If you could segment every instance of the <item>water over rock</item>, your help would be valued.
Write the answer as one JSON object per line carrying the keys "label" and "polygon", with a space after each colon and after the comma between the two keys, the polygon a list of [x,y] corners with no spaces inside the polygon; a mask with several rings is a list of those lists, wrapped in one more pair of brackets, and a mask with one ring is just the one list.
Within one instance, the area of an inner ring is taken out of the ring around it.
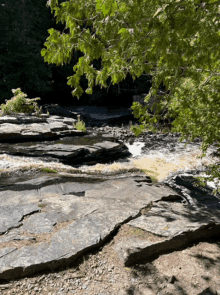
{"label": "water over rock", "polygon": [[43,160],[47,162],[51,161],[55,161],[70,165],[74,165],[75,167],[80,164],[88,164],[90,165],[98,163],[107,163],[107,162],[128,156],[130,154],[127,147],[123,143],[100,139],[98,142],[91,145],[86,144],[82,145],[78,143],[74,146],[74,142],[80,142],[80,138],[67,138],[70,140],[57,141],[49,142],[34,142],[15,144],[11,143],[9,148],[7,144],[0,144],[1,150],[1,155],[6,153],[10,155],[32,157]]}

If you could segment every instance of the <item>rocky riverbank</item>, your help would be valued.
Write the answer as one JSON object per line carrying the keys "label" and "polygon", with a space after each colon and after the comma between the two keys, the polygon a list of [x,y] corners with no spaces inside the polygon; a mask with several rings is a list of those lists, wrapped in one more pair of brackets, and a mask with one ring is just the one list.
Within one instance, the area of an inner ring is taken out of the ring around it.
{"label": "rocky riverbank", "polygon": [[[108,295],[179,294],[181,289],[182,294],[218,294],[220,288],[219,279],[219,254],[218,240],[211,242],[212,237],[218,238],[220,230],[220,196],[214,196],[210,188],[195,187],[195,174],[205,170],[204,164],[219,160],[213,154],[216,150],[215,146],[210,148],[206,157],[202,160],[198,158],[200,141],[190,144],[184,150],[184,143],[178,143],[178,134],[154,134],[148,131],[136,140],[129,130],[129,121],[123,121],[125,115],[112,114],[118,126],[111,126],[99,119],[97,126],[87,126],[87,134],[68,137],[62,135],[57,139],[34,141],[1,143],[0,167],[1,171],[0,188],[0,286],[1,294],[50,295],[60,294],[95,295]],[[66,117],[59,113],[60,124],[48,122],[49,118],[44,123],[52,127],[56,125],[62,129]],[[79,150],[85,154],[77,164],[74,159],[74,152],[79,154]],[[108,163],[107,154],[117,150],[119,158],[111,156],[112,162]],[[90,163],[83,163],[86,153],[95,156]],[[30,122],[23,123],[23,130],[27,130],[28,124],[43,124]],[[86,114],[85,120],[91,120],[91,114]],[[207,269],[207,264],[211,260],[213,265]],[[103,155],[103,163],[98,162]],[[135,147],[140,150],[135,153]],[[53,132],[61,132],[57,129]]]}

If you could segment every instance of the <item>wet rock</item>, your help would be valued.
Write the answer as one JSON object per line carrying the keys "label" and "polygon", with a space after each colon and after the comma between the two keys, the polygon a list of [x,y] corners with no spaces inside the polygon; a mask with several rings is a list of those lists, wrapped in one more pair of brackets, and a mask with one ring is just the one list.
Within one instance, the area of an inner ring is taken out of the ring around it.
{"label": "wet rock", "polygon": [[104,107],[86,106],[82,106],[80,107],[74,108],[74,112],[76,112],[81,115],[86,124],[86,126],[93,126],[100,127],[104,124],[110,125],[111,124],[115,125],[118,124],[122,124],[124,120],[125,121],[128,122],[129,120],[133,120],[137,122],[138,122],[138,120],[134,118],[133,111],[129,108],[124,108],[116,107],[118,108]]}
{"label": "wet rock", "polygon": [[27,145],[17,144],[10,144],[9,148],[7,144],[1,144],[1,153],[5,153],[13,155],[25,156],[30,157],[35,157],[47,161],[51,161],[56,160],[63,163],[68,163],[68,165],[73,165],[98,163],[106,163],[110,161],[130,155],[128,148],[121,142],[113,142],[108,140],[104,140],[106,141],[99,142],[89,145],[75,145],[73,141],[72,144],[65,143],[65,141],[57,143],[52,144],[48,144],[48,142],[40,143],[36,143],[32,142]]}
{"label": "wet rock", "polygon": [[188,202],[192,204],[200,207],[207,208],[215,210],[216,209],[220,210],[220,194],[214,195],[213,192],[213,187],[205,186],[203,187],[198,185],[198,181],[195,178],[201,175],[201,170],[204,172],[206,168],[204,168],[199,170],[190,171],[183,173],[178,173],[178,175],[174,175],[165,180],[163,183],[168,185],[168,186],[172,188],[182,195],[184,195]]}

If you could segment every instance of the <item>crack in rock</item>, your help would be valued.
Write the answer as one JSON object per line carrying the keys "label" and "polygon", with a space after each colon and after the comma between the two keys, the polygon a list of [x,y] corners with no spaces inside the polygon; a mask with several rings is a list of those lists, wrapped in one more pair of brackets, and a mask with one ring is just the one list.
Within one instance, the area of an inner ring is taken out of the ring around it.
{"label": "crack in rock", "polygon": [[[20,186],[36,184],[41,185],[40,194],[37,189],[24,192],[15,190],[12,185],[8,191],[0,193],[4,205],[1,209],[4,213],[7,208],[7,219],[0,213],[0,223],[7,230],[13,223],[18,225],[23,215],[30,214],[31,210],[39,210],[39,201],[47,206],[47,211],[28,216],[15,234],[18,237],[22,237],[21,231],[30,231],[36,234],[50,235],[50,237],[32,245],[17,247],[6,247],[0,250],[0,279],[12,279],[27,276],[36,272],[68,265],[77,259],[84,253],[100,247],[115,235],[120,227],[125,224],[151,232],[162,237],[162,242],[157,243],[128,239],[115,246],[124,264],[128,265],[139,259],[149,257],[165,249],[176,249],[194,239],[212,235],[216,232],[220,223],[217,211],[205,211],[201,209],[196,210],[182,203],[186,199],[168,187],[161,185],[153,185],[136,181],[144,178],[134,177],[115,178],[103,181],[87,181],[83,182],[84,178],[56,177],[54,182],[50,179],[39,176],[24,182],[19,182]],[[66,226],[56,231],[54,226],[62,222],[70,222]],[[0,239],[0,245],[4,241]],[[18,213],[12,214],[13,210]],[[19,185],[15,183],[14,188]]]}

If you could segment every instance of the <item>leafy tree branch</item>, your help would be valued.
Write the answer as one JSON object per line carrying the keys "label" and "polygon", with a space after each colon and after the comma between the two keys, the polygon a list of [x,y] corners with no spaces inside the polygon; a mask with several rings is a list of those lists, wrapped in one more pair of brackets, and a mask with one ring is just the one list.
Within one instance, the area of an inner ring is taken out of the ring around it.
{"label": "leafy tree branch", "polygon": [[[95,84],[104,87],[108,87],[107,80],[110,76],[113,84],[117,84],[126,78],[127,74],[131,75],[134,80],[144,74],[152,75],[152,87],[145,99],[146,103],[154,97],[156,103],[153,116],[148,112],[148,108],[134,103],[132,107],[134,115],[139,118],[141,131],[149,126],[154,127],[164,114],[164,108],[166,108],[166,117],[173,118],[172,130],[182,134],[182,138],[191,141],[198,137],[202,138],[202,149],[205,154],[208,147],[214,143],[219,146],[220,138],[220,122],[219,118],[220,110],[220,52],[219,48],[220,40],[220,1],[208,0],[196,0],[192,1],[178,0],[86,0],[81,1],[71,0],[59,4],[59,0],[51,0],[46,3],[55,13],[57,21],[66,22],[66,27],[70,29],[68,34],[61,34],[53,29],[49,31],[50,36],[46,39],[45,48],[40,51],[46,62],[50,63],[61,64],[69,62],[74,50],[81,51],[83,55],[73,69],[73,76],[68,77],[68,85],[74,88],[72,95],[79,97],[84,93],[79,81],[84,74],[88,80],[88,88],[85,93],[92,94]],[[101,69],[94,69],[93,60],[101,58]],[[220,176],[219,167],[210,170],[216,177]],[[159,95],[159,90],[162,84],[166,90],[163,96]]]}

